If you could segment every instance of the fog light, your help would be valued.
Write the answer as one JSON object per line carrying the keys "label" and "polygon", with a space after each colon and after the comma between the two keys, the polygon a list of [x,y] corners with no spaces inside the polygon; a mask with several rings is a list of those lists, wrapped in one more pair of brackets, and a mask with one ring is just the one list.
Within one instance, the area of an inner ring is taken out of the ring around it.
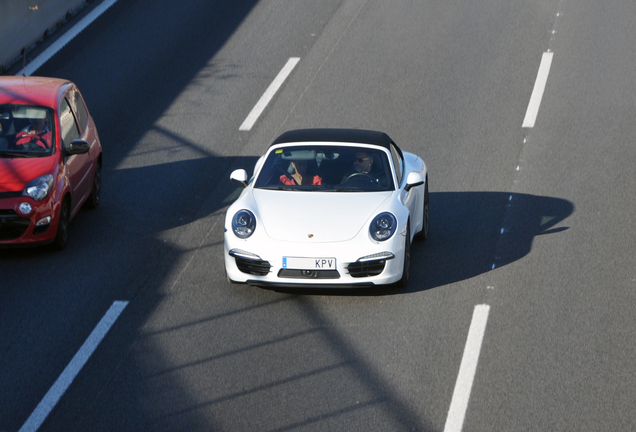
{"label": "fog light", "polygon": [[26,215],[30,213],[32,211],[32,207],[28,202],[24,202],[19,205],[19,208],[18,208],[21,213]]}
{"label": "fog light", "polygon": [[51,216],[48,216],[40,220],[36,223],[36,226],[42,226],[49,225],[51,221]]}

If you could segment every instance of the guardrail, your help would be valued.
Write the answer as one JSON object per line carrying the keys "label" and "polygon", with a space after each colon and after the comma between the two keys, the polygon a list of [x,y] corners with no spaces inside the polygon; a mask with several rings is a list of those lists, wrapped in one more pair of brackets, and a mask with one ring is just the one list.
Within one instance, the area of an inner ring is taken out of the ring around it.
{"label": "guardrail", "polygon": [[29,2],[22,0],[2,0],[0,4],[0,74],[4,74],[14,65],[20,61],[41,42],[45,40],[83,8],[93,0],[34,0]]}

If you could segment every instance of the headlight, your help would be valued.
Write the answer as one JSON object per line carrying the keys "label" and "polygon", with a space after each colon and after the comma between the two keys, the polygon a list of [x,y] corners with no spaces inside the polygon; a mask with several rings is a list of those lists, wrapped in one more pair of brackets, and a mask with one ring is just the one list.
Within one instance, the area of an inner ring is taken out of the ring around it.
{"label": "headlight", "polygon": [[397,228],[397,219],[390,213],[384,212],[375,217],[371,223],[369,229],[370,234],[373,239],[377,241],[383,241],[387,240],[392,237],[395,232]]}
{"label": "headlight", "polygon": [[47,197],[50,192],[52,188],[53,182],[53,176],[49,174],[39,177],[32,181],[28,183],[22,193],[22,196],[26,196],[31,198],[35,201],[40,201]]}
{"label": "headlight", "polygon": [[232,226],[234,234],[238,237],[242,239],[246,239],[252,235],[255,229],[256,225],[256,219],[254,215],[251,211],[244,209],[238,211],[234,216],[232,220]]}

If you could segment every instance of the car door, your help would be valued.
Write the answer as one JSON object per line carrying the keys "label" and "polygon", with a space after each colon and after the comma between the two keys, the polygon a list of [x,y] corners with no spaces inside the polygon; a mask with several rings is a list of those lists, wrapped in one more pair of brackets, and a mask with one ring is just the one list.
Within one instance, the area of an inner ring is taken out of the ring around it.
{"label": "car door", "polygon": [[68,91],[67,100],[71,107],[77,121],[82,139],[89,143],[91,149],[91,153],[93,153],[98,140],[96,129],[91,119],[83,99],[79,91],[75,86]]}
{"label": "car door", "polygon": [[[65,164],[70,184],[71,191],[72,213],[76,211],[79,206],[85,199],[90,191],[92,184],[92,158],[90,152],[85,154],[76,154],[65,157]],[[60,105],[59,110],[62,142],[62,146],[65,152],[74,140],[79,139],[85,139],[86,131],[79,124],[75,113],[71,107],[71,102],[76,95],[73,94],[73,88],[60,99]]]}

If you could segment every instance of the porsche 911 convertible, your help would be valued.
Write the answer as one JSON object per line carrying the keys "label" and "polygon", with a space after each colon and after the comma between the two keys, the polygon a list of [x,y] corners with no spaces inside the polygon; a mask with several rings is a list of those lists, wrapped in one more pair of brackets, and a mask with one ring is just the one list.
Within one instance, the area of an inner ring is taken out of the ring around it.
{"label": "porsche 911 convertible", "polygon": [[230,178],[244,187],[238,199],[229,207],[225,219],[224,247],[225,269],[229,281],[264,287],[368,287],[394,284],[404,287],[409,283],[411,242],[415,239],[425,240],[428,236],[429,204],[427,165],[417,155],[402,151],[386,133],[353,129],[302,129],[287,132],[278,137],[256,164],[252,178],[243,168],[233,171]]}

